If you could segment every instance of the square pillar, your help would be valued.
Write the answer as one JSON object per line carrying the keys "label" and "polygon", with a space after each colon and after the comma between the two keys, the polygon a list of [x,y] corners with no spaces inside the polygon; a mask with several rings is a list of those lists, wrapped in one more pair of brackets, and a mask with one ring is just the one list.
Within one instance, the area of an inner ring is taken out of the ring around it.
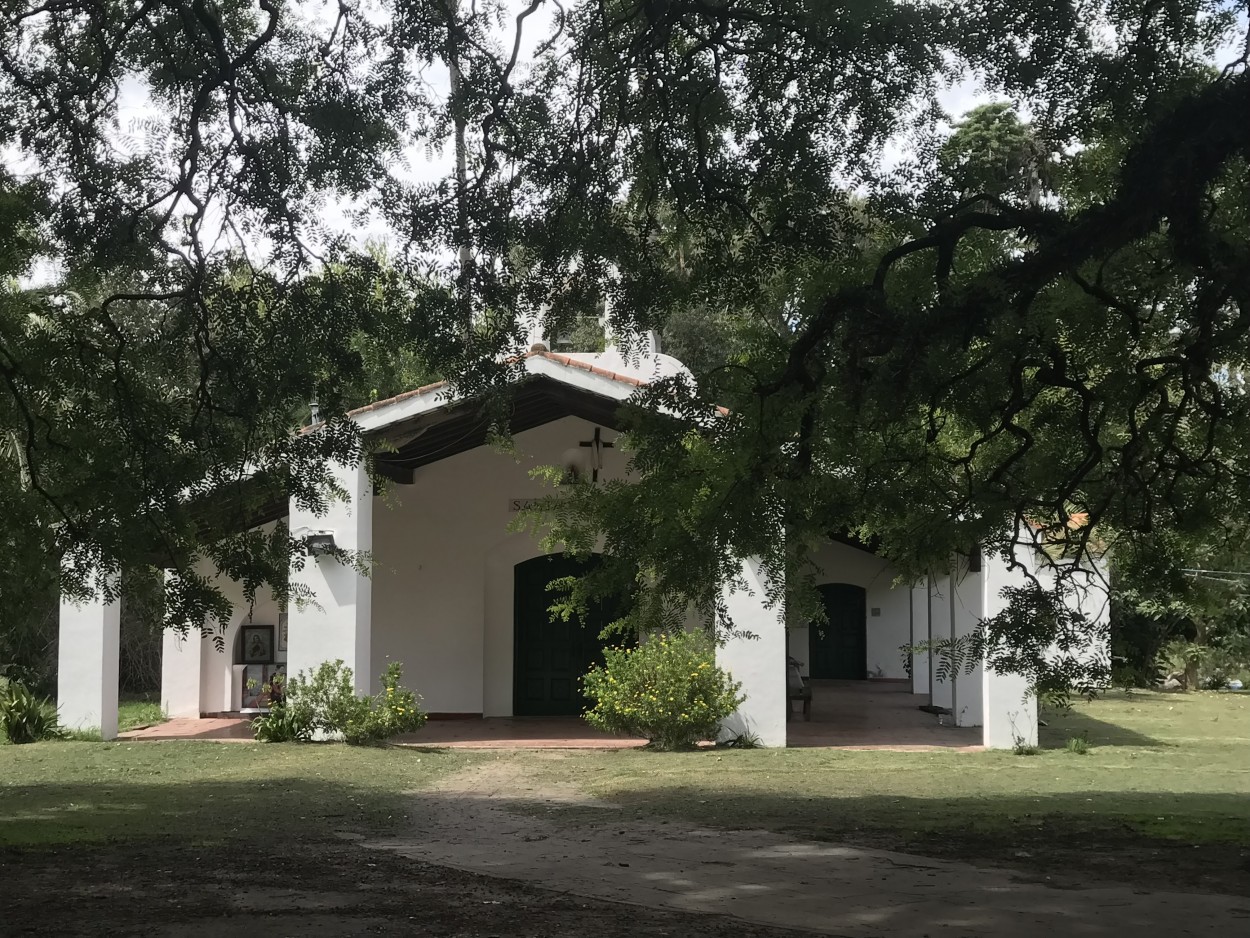
{"label": "square pillar", "polygon": [[161,703],[163,712],[169,717],[199,717],[201,713],[201,670],[204,639],[199,628],[190,625],[184,635],[167,628],[162,635],[161,684]]}
{"label": "square pillar", "polygon": [[[951,638],[952,612],[952,583],[950,574],[930,579],[930,634],[933,642]],[[952,675],[943,680],[938,677],[939,664],[943,660],[941,654],[930,654],[930,673],[931,701],[934,706],[945,707],[953,710],[954,694]]]}
{"label": "square pillar", "polygon": [[[302,563],[293,562],[290,574],[291,586],[303,586],[310,590],[315,601],[302,605],[292,602],[288,609],[288,647],[287,674],[314,671],[322,662],[340,659],[353,671],[356,693],[369,694],[376,676],[371,674],[371,578],[354,567],[325,554],[301,557]],[[371,552],[373,544],[373,494],[364,462],[357,465],[333,464],[333,475],[348,497],[332,499],[324,515],[316,515],[291,502],[289,520],[290,530],[295,537],[329,533],[337,547],[347,551]]]}
{"label": "square pillar", "polygon": [[735,633],[716,652],[717,664],[743,685],[741,691],[746,697],[739,710],[723,723],[722,737],[727,738],[742,732],[752,732],[765,747],[785,747],[787,740],[787,702],[786,695],[787,635],[783,610],[768,605],[769,596],[778,594],[780,587],[765,574],[757,557],[742,561],[740,575],[747,585],[747,590],[723,588],[723,597],[736,633],[750,633],[753,638]]}
{"label": "square pillar", "polygon": [[989,748],[1011,749],[1018,743],[1035,747],[1038,742],[1038,715],[1037,700],[1024,676],[1016,674],[1000,674],[987,667],[983,674],[983,745]]}
{"label": "square pillar", "polygon": [[80,601],[62,596],[60,603],[58,661],[58,707],[60,724],[69,729],[97,729],[104,740],[116,738],[118,734],[118,699],[121,598],[108,602],[98,589],[90,598]]}
{"label": "square pillar", "polygon": [[1066,598],[1068,608],[1084,617],[1086,624],[1084,647],[1074,656],[1084,664],[1100,664],[1109,676],[1111,660],[1110,647],[1110,615],[1109,572],[1105,559],[1085,560],[1080,568],[1072,570],[1070,590]]}
{"label": "square pillar", "polygon": [[[201,629],[188,622],[185,635],[167,627],[162,634],[161,669],[161,711],[168,717],[187,717],[198,718],[201,714],[201,673],[204,641]],[[174,570],[165,570],[164,575],[167,584],[178,575]]]}
{"label": "square pillar", "polygon": [[[983,617],[984,604],[982,571],[969,571],[969,565],[962,559],[952,574],[951,630],[953,639],[957,640],[975,633]],[[983,718],[982,659],[978,658],[974,663],[961,661],[953,676],[952,707],[956,726],[982,726]],[[972,664],[971,670],[965,668],[964,663]]]}
{"label": "square pillar", "polygon": [[[911,588],[911,634],[910,641],[913,646],[930,640],[930,607],[929,603],[930,589],[927,578],[921,583]],[[929,652],[913,652],[911,660],[912,694],[929,696],[931,688],[931,667]]]}
{"label": "square pillar", "polygon": [[[983,744],[988,748],[1012,748],[1018,744],[1036,746],[1038,741],[1038,715],[1037,698],[1024,675],[995,672],[988,664],[983,664],[982,684]],[[984,614],[987,619],[1002,613],[1006,603],[1001,591],[1008,586],[1023,586],[1027,581],[1023,571],[1010,569],[1005,557],[996,554],[984,556],[982,570]]]}

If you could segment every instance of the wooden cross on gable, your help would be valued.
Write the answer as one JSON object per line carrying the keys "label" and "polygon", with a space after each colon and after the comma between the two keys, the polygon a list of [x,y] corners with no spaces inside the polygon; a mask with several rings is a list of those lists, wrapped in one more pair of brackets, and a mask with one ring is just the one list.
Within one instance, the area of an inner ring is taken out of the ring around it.
{"label": "wooden cross on gable", "polygon": [[596,426],[592,439],[578,442],[580,447],[591,449],[592,482],[597,482],[599,472],[602,467],[602,450],[614,447],[614,443],[601,439],[601,429]]}

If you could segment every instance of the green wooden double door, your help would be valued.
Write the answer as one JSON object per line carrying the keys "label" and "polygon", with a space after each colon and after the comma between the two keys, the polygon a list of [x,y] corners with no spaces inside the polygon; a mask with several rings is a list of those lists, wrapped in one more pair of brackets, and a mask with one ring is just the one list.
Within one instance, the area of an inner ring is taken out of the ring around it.
{"label": "green wooden double door", "polygon": [[809,673],[812,678],[862,680],[867,679],[866,654],[866,592],[862,587],[841,583],[823,585],[818,588],[822,596],[827,622],[819,626],[813,622],[809,628]]}
{"label": "green wooden double door", "polygon": [[552,615],[549,610],[557,596],[546,588],[555,579],[583,574],[588,564],[559,554],[527,560],[514,568],[514,714],[518,716],[580,715],[590,704],[581,692],[581,678],[593,665],[602,663],[604,643],[598,636],[606,625],[620,616],[618,604],[602,603],[592,607],[587,616],[564,621]]}

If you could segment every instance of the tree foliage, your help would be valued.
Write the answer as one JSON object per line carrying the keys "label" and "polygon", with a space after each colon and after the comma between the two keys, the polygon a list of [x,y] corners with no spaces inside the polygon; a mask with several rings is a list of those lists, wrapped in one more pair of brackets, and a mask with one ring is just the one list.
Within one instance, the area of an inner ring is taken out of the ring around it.
{"label": "tree foliage", "polygon": [[1223,688],[1225,680],[1245,675],[1250,669],[1250,571],[1247,567],[1247,529],[1240,520],[1186,534],[1168,530],[1122,540],[1114,558],[1115,610],[1112,651],[1116,656],[1126,684],[1154,683],[1172,670],[1183,672],[1188,687],[1195,689],[1208,684]]}
{"label": "tree foliage", "polygon": [[[177,569],[166,604],[172,621],[198,620],[220,600],[194,570],[205,553],[252,589],[281,579],[294,544],[281,524],[263,534],[229,533],[288,496],[311,503],[326,496],[322,459],[354,456],[360,443],[345,422],[293,435],[311,396],[331,415],[406,375],[441,375],[476,393],[504,384],[536,316],[558,334],[606,295],[615,334],[687,323],[733,324],[721,350],[697,360],[699,379],[666,381],[639,394],[684,419],[631,418],[635,482],[570,492],[545,516],[553,535],[576,547],[605,532],[616,575],[645,587],[658,620],[690,600],[714,606],[716,585],[747,554],[802,584],[807,548],[831,531],[855,531],[913,573],[975,543],[1006,552],[1020,529],[1072,540],[1198,528],[1245,508],[1250,251],[1247,229],[1250,90],[1243,5],[1216,0],[1056,2],[847,0],[585,0],[581,3],[414,0],[344,2],[23,0],[0,12],[0,136],[10,167],[1,179],[0,427],[7,438],[0,489],[11,556],[67,556],[72,577],[148,557]],[[974,77],[992,101],[951,130],[943,89]],[[421,178],[414,161],[450,149],[442,178]],[[123,122],[121,101],[136,95],[152,104],[137,126]],[[362,247],[361,230],[385,232],[387,262]]]}

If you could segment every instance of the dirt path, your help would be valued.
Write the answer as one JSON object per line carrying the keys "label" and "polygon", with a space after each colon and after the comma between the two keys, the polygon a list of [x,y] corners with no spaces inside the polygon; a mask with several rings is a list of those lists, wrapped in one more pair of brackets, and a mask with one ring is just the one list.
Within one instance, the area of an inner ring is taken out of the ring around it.
{"label": "dirt path", "polygon": [[33,849],[0,848],[0,937],[95,938],[142,935],[146,938],[291,938],[348,938],[352,936],[412,936],[416,938],[748,938],[802,938],[799,933],[749,926],[725,917],[630,909],[617,904],[557,893],[517,882],[428,865],[399,856],[366,851],[350,843],[284,840],[280,849],[269,850],[262,844],[241,844],[225,850],[156,843],[141,846],[95,845]]}
{"label": "dirt path", "polygon": [[755,830],[717,831],[635,817],[591,800],[570,786],[540,786],[526,771],[524,761],[506,756],[446,779],[437,791],[416,795],[416,829],[401,837],[368,844],[408,857],[525,882],[569,894],[626,902],[647,908],[730,914],[746,922],[859,938],[882,935],[1045,936],[1068,934],[1117,936],[1137,932],[1183,936],[1209,935],[1250,925],[1250,899],[1222,895],[1143,891],[1120,885],[1097,885],[1081,889],[1062,889],[1009,872],[891,852],[804,841]]}

